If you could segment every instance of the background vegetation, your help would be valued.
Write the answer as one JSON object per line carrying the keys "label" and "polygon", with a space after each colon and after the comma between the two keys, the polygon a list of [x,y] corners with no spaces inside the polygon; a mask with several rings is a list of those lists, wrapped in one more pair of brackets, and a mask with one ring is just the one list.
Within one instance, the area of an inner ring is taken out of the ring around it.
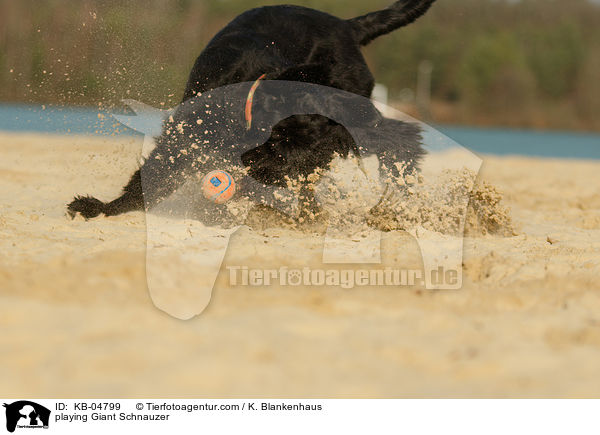
{"label": "background vegetation", "polygon": [[[408,110],[415,110],[413,106],[419,66],[424,61],[432,61],[432,117],[438,122],[590,130],[600,131],[600,7],[585,0],[523,0],[519,1],[485,0],[439,0],[427,16],[414,25],[378,40],[366,49],[365,53],[378,81],[388,85],[393,102]],[[188,73],[197,55],[213,34],[240,12],[255,6],[280,3],[276,1],[241,0],[0,0],[0,101],[110,106],[119,105],[122,98],[134,98],[156,106],[172,106],[179,102]],[[292,3],[318,8],[343,17],[350,17],[387,6],[392,0],[296,0]]]}

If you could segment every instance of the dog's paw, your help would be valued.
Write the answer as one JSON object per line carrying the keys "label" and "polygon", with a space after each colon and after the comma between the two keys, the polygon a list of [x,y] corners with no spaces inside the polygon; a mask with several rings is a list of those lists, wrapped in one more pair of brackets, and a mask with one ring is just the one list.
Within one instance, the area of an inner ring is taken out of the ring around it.
{"label": "dog's paw", "polygon": [[77,196],[67,207],[67,212],[69,216],[73,219],[78,213],[87,220],[98,216],[104,212],[105,204],[101,201],[95,198],[91,197],[85,197]]}

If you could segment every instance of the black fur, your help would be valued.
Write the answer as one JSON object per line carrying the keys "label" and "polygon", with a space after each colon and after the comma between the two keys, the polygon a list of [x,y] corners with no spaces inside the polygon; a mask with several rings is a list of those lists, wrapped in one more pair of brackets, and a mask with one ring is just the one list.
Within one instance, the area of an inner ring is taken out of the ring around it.
{"label": "black fur", "polygon": [[[350,104],[365,104],[350,97],[336,98],[331,101],[320,101],[309,95],[295,95],[305,114],[285,116],[285,111],[276,102],[283,98],[280,91],[264,82],[257,91],[254,107],[257,113],[257,123],[250,132],[246,132],[243,110],[251,83],[263,74],[267,74],[266,80],[281,80],[312,83],[342,90],[363,97],[370,97],[375,83],[359,48],[377,37],[410,23],[426,12],[434,0],[401,0],[384,10],[349,20],[344,20],[316,10],[295,6],[273,6],[250,10],[236,18],[212,39],[196,61],[189,78],[181,105],[170,122],[166,122],[156,148],[127,185],[122,196],[107,204],[92,197],[77,197],[68,206],[68,214],[73,217],[78,213],[87,219],[103,214],[111,216],[131,211],[152,208],[171,194],[191,175],[211,169],[223,169],[219,162],[232,144],[255,143],[253,147],[242,154],[241,163],[249,167],[249,175],[261,183],[283,185],[286,177],[293,178],[312,173],[317,168],[327,168],[335,152],[344,156],[358,151],[357,139],[375,137],[380,140],[381,157],[390,161],[406,161],[415,165],[423,153],[420,144],[420,132],[417,126],[384,118],[372,107],[364,107],[365,118],[354,123],[360,127],[351,134],[341,123],[321,114],[323,106],[328,106],[328,113],[341,117]],[[189,106],[194,102],[211,107],[202,116],[202,125],[195,124],[199,114]],[[202,164],[196,159],[200,153],[212,155],[214,161]],[[184,121],[186,131],[177,131],[176,126]],[[227,95],[219,94],[218,89],[227,86]],[[195,149],[190,146],[197,143],[209,144]],[[271,132],[264,138],[261,131]],[[232,120],[226,127],[223,120]],[[394,155],[385,155],[395,148]]]}

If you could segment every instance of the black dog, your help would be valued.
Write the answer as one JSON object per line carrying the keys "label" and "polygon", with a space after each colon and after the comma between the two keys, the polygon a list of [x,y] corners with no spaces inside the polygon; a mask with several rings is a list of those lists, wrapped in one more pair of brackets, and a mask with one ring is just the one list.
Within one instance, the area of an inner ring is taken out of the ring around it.
{"label": "black dog", "polygon": [[[103,214],[111,216],[135,210],[150,209],[168,197],[192,175],[238,165],[247,167],[247,177],[266,185],[285,186],[289,179],[303,179],[319,168],[327,168],[335,154],[345,157],[352,153],[359,157],[363,140],[377,143],[375,152],[386,158],[390,167],[395,162],[405,162],[409,168],[416,166],[422,154],[420,129],[415,125],[383,118],[368,101],[374,86],[374,80],[359,49],[379,36],[411,23],[426,12],[435,0],[400,0],[387,9],[348,20],[343,20],[319,11],[295,6],[264,7],[248,11],[238,17],[215,36],[198,58],[191,72],[181,105],[163,127],[163,134],[156,139],[157,146],[124,188],[124,194],[108,204],[91,197],[77,197],[67,207],[71,217],[78,213],[87,219]],[[340,93],[314,92],[315,86],[302,87],[301,84],[313,84],[338,89]],[[248,118],[248,103],[255,87],[259,85],[253,104],[255,122]],[[354,115],[350,123],[356,128],[350,133],[344,120],[349,107]],[[285,82],[303,82],[283,88],[277,85]],[[242,183],[242,191],[249,195],[253,192]]]}

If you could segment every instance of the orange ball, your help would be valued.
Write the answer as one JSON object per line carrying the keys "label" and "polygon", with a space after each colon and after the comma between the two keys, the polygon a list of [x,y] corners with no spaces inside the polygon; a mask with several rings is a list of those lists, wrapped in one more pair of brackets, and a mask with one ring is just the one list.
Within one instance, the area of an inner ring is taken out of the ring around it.
{"label": "orange ball", "polygon": [[217,204],[223,204],[232,198],[236,190],[236,186],[233,178],[227,171],[217,170],[209,173],[203,178],[202,185],[203,195],[209,200]]}

